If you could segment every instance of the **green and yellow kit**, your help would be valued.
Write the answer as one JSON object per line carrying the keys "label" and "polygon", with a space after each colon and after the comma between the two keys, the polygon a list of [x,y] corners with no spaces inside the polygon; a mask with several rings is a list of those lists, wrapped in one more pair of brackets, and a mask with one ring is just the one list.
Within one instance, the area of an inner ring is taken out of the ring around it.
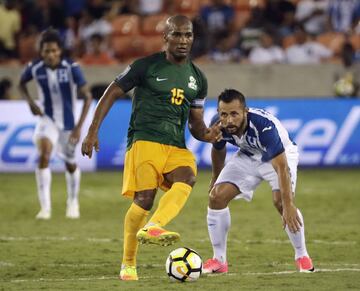
{"label": "green and yellow kit", "polygon": [[176,146],[180,148],[186,148],[185,141],[185,128],[189,113],[191,107],[203,107],[205,98],[207,94],[207,81],[205,75],[190,61],[180,65],[174,64],[167,60],[165,52],[160,52],[144,58],[138,59],[128,66],[123,73],[116,77],[115,82],[125,93],[135,87],[132,108],[132,112],[128,132],[128,140],[127,145],[128,150],[134,142],[138,140],[142,140],[156,142],[163,144]]}

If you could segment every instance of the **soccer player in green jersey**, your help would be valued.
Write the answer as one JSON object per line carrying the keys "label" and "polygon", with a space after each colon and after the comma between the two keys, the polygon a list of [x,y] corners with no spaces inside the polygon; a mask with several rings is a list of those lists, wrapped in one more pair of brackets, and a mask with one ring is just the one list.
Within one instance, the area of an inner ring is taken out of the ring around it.
{"label": "soccer player in green jersey", "polygon": [[[125,162],[122,194],[129,197],[133,198],[133,202],[126,214],[124,222],[124,249],[122,265],[120,273],[120,280],[138,280],[136,269],[136,256],[138,243],[150,243],[162,245],[169,245],[180,239],[179,234],[162,228],[175,217],[183,207],[195,182],[197,170],[194,155],[186,148],[184,135],[187,119],[192,135],[197,139],[208,142],[213,142],[221,138],[221,132],[217,125],[207,128],[203,120],[203,107],[205,98],[207,94],[207,81],[204,75],[189,59],[189,54],[193,40],[193,30],[191,21],[187,17],[180,15],[170,17],[167,21],[164,36],[166,50],[137,60],[125,69],[106,89],[98,104],[88,133],[82,144],[82,154],[91,157],[93,148],[99,151],[98,132],[100,125],[115,100],[133,88],[134,92],[132,111],[128,132],[128,141]],[[166,191],[160,200],[157,208],[152,217],[146,222],[149,212],[153,205],[154,200],[158,187]]]}

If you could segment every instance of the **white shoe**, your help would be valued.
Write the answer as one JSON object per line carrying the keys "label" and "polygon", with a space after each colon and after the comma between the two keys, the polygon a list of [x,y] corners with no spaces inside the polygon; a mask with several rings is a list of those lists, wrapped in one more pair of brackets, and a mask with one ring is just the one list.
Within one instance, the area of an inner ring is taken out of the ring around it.
{"label": "white shoe", "polygon": [[37,215],[36,214],[36,219],[43,220],[49,220],[51,217],[51,211],[49,210],[41,209]]}
{"label": "white shoe", "polygon": [[76,219],[80,218],[80,216],[79,205],[77,201],[73,201],[69,203],[67,203],[66,216],[68,218],[72,219]]}

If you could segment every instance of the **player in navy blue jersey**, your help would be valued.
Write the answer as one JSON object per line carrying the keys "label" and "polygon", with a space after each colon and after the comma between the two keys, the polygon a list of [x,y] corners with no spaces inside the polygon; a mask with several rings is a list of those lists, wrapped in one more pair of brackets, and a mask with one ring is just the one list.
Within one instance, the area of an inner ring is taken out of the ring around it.
{"label": "player in navy blue jersey", "polygon": [[[298,154],[297,147],[290,139],[287,131],[277,118],[264,110],[255,108],[247,108],[245,98],[241,93],[233,89],[227,89],[218,96],[218,114],[213,118],[212,124],[220,120],[222,131],[222,140],[213,144],[212,153],[212,180],[210,184],[210,190],[207,220],[209,234],[214,253],[213,257],[204,263],[204,273],[227,273],[228,267],[226,258],[227,236],[230,225],[230,215],[228,204],[231,200],[241,198],[251,202],[255,190],[262,180],[267,181],[271,186],[274,205],[282,217],[284,226],[295,252],[295,260],[298,270],[302,272],[314,272],[312,261],[308,254],[305,243],[304,226],[303,216],[294,204],[294,199],[297,174]],[[225,164],[227,142],[239,147],[238,152]]]}
{"label": "player in navy blue jersey", "polygon": [[[60,158],[64,160],[66,167],[66,179],[68,196],[67,203],[66,217],[75,219],[80,217],[78,197],[80,182],[80,170],[75,161],[75,147],[79,140],[81,129],[91,103],[92,97],[80,68],[78,64],[68,59],[62,57],[62,43],[57,30],[50,29],[42,33],[40,41],[40,58],[28,64],[22,72],[19,87],[21,93],[29,104],[31,111],[38,119],[33,138],[39,152],[39,160],[36,172],[36,179],[41,210],[37,215],[36,219],[51,219],[51,201],[50,197],[51,175],[49,164],[52,151],[56,150]],[[26,84],[33,79],[37,82],[39,102],[35,101],[30,95]],[[83,107],[79,119],[75,121],[75,109],[78,90],[84,98]]]}

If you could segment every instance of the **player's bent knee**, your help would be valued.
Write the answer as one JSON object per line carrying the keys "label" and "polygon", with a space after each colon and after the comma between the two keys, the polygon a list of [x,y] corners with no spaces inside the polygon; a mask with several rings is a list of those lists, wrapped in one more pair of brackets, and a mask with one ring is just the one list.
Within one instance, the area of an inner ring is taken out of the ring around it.
{"label": "player's bent knee", "polygon": [[225,198],[224,200],[224,196],[220,188],[218,187],[214,187],[210,193],[209,196],[209,204],[210,208],[215,209],[222,209],[228,206],[228,202]]}
{"label": "player's bent knee", "polygon": [[196,182],[196,178],[195,175],[192,174],[185,178],[185,180],[183,181],[186,185],[187,184],[192,187],[194,186]]}
{"label": "player's bent knee", "polygon": [[150,210],[152,207],[154,202],[155,194],[155,190],[146,190],[144,191],[136,192],[134,198],[134,200],[135,204],[136,204],[145,210]]}
{"label": "player's bent knee", "polygon": [[42,152],[39,157],[39,162],[40,168],[44,168],[48,166],[50,159],[51,153],[46,151],[47,152]]}

